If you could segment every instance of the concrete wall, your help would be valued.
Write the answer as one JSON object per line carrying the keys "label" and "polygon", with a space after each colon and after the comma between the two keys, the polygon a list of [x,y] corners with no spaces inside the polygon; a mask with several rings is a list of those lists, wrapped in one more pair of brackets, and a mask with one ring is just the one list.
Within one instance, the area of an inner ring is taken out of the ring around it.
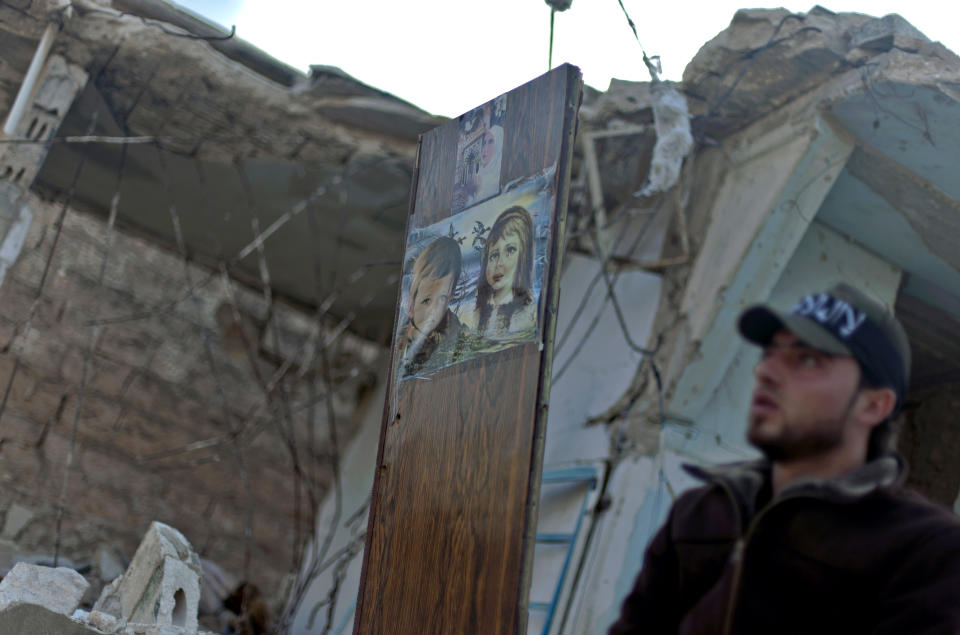
{"label": "concrete wall", "polygon": [[[76,453],[65,497],[61,552],[75,562],[89,561],[99,543],[110,542],[131,556],[150,520],[159,520],[179,528],[199,552],[239,578],[245,575],[244,549],[248,512],[252,515],[250,579],[269,594],[278,589],[281,576],[293,566],[293,546],[297,533],[291,456],[279,430],[292,421],[299,439],[300,456],[320,500],[330,479],[324,448],[328,423],[323,402],[307,405],[325,390],[322,382],[296,376],[308,359],[300,348],[317,332],[311,316],[277,302],[270,320],[262,294],[232,283],[229,290],[218,273],[185,264],[179,256],[141,239],[108,230],[104,221],[69,209],[58,227],[59,207],[30,195],[22,201],[33,217],[21,252],[0,286],[0,395],[13,377],[0,422],[0,480],[0,513],[16,508],[17,518],[0,549],[4,559],[30,554],[54,554],[56,515],[75,421],[77,425]],[[357,392],[370,383],[380,349],[344,335],[334,344],[335,404],[341,438],[349,438]],[[287,359],[295,360],[290,373],[268,397],[255,376],[240,333],[253,341],[256,370],[269,379]],[[305,487],[300,502],[303,536],[308,532],[309,512]],[[232,292],[243,317],[235,323],[229,301]],[[309,429],[317,440],[314,457],[309,456]],[[245,486],[240,461],[245,465],[250,490]],[[109,321],[94,329],[88,323],[98,319]],[[190,297],[187,276],[196,289]]]}
{"label": "concrete wall", "polygon": [[[571,602],[568,595],[581,577],[580,564],[596,530],[593,526],[596,516],[594,512],[619,433],[597,417],[606,413],[631,390],[643,356],[629,346],[618,320],[597,260],[570,253],[565,261],[558,317],[557,338],[544,457],[544,472],[577,466],[594,468],[598,479],[595,490],[578,483],[544,484],[541,490],[537,533],[573,533],[586,496],[586,508],[568,561],[568,544],[537,544],[530,593],[531,602],[549,603],[558,598],[549,633],[570,632],[575,602]],[[661,276],[642,271],[625,271],[616,276],[613,288],[628,327],[631,340],[641,346],[647,346],[660,302]],[[548,612],[543,610],[531,610],[527,632],[533,635],[544,633]],[[562,578],[564,583],[559,595],[556,590]]]}

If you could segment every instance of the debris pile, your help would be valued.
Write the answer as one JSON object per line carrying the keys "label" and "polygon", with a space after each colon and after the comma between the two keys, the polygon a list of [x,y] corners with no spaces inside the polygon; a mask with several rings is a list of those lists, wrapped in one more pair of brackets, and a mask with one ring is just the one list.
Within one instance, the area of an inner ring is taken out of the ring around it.
{"label": "debris pile", "polygon": [[90,584],[75,570],[65,567],[56,568],[20,562],[0,581],[0,633],[32,633],[136,635],[191,635],[200,633],[197,616],[200,599],[201,564],[189,542],[179,531],[163,523],[153,522],[125,572],[106,586],[90,612],[78,608]]}

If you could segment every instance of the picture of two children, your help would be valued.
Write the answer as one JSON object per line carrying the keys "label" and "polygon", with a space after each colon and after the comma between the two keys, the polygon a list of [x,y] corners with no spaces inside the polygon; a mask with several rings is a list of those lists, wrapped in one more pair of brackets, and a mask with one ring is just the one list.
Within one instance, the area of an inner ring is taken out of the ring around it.
{"label": "picture of two children", "polygon": [[536,177],[515,185],[502,194],[427,228],[411,230],[408,240],[397,342],[397,356],[400,378],[422,376],[450,365],[536,339],[539,331],[538,320],[542,273],[545,262],[549,215],[553,204],[553,168]]}

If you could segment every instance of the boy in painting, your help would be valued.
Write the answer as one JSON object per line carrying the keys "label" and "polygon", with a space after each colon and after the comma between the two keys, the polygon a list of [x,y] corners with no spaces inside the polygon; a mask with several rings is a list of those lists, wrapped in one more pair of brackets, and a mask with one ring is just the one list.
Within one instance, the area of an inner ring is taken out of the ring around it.
{"label": "boy in painting", "polygon": [[460,248],[456,241],[448,237],[441,237],[432,242],[420,252],[414,263],[408,299],[409,307],[408,319],[400,334],[399,349],[402,376],[408,376],[444,367],[460,358],[461,325],[458,319],[448,308],[461,273],[461,257]]}
{"label": "boy in painting", "polygon": [[513,206],[501,213],[496,220],[484,245],[477,288],[476,304],[474,310],[464,317],[464,323],[477,333],[489,339],[500,340],[537,328],[537,307],[531,291],[533,272],[533,223],[530,213],[522,206]]}

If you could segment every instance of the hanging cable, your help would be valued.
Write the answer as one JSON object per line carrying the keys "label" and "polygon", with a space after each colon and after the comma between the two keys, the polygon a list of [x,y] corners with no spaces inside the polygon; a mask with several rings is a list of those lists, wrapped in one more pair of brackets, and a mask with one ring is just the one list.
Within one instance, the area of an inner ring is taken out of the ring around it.
{"label": "hanging cable", "polygon": [[553,68],[552,61],[554,36],[555,16],[557,11],[564,11],[570,8],[573,0],[545,0],[546,4],[551,8],[550,19],[549,45],[548,58],[548,71]]}
{"label": "hanging cable", "polygon": [[550,18],[549,48],[548,57],[548,71],[552,69],[552,58],[553,50],[555,18],[556,10],[551,7]]}
{"label": "hanging cable", "polygon": [[633,33],[637,42],[641,49],[644,64],[645,64],[651,77],[651,81],[655,83],[660,81],[659,75],[662,71],[660,60],[660,56],[648,56],[639,39],[635,23],[631,18],[626,9],[622,0],[617,0],[621,9],[625,16],[629,26]]}

